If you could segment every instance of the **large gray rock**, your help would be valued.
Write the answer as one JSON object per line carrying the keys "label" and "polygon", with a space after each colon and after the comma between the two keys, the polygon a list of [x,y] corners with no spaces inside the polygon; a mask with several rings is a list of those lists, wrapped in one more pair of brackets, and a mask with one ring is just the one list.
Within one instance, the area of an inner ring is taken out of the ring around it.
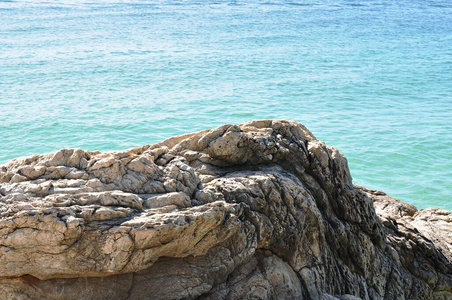
{"label": "large gray rock", "polygon": [[452,213],[437,209],[421,210],[377,192],[353,185],[345,157],[335,149],[318,140],[301,124],[287,121],[255,121],[238,126],[226,125],[219,128],[169,139],[157,144],[120,152],[101,153],[67,148],[51,154],[15,159],[0,168],[0,299],[452,299]]}

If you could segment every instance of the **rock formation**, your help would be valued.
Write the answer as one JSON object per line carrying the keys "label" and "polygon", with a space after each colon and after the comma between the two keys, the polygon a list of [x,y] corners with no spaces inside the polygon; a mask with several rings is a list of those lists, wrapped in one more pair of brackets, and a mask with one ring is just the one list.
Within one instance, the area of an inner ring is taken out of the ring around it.
{"label": "rock formation", "polygon": [[0,168],[0,299],[448,299],[452,299],[452,213],[437,209],[417,210],[380,192],[353,185],[345,157],[335,149],[316,139],[303,125],[293,122],[268,120],[251,122],[238,126],[228,125],[212,130],[171,138],[160,143],[120,152],[99,153],[73,149],[63,149],[54,153],[15,159]]}

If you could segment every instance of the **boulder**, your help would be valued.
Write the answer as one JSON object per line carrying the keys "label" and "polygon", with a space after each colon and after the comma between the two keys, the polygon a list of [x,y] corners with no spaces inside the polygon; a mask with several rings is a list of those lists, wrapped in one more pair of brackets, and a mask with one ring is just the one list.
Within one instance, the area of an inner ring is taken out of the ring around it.
{"label": "boulder", "polygon": [[159,143],[117,152],[100,153],[73,149],[63,149],[54,153],[14,159],[0,168],[0,299],[452,299],[452,213],[438,209],[418,210],[413,206],[394,199],[380,192],[353,185],[346,159],[336,148],[327,146],[302,125],[291,121],[265,120],[236,125],[225,125],[216,129],[171,138]]}

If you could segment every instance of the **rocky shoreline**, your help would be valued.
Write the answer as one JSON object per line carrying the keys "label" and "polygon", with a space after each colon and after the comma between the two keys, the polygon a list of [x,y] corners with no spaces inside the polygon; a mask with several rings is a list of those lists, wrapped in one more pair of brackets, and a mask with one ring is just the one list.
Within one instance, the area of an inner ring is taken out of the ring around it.
{"label": "rocky shoreline", "polygon": [[15,159],[0,168],[0,299],[452,299],[452,213],[438,209],[421,210],[376,191],[353,185],[346,159],[338,150],[319,141],[301,124],[289,121],[264,120],[238,125],[225,125],[216,129],[171,138],[160,143],[118,152],[99,153],[73,149],[63,149],[54,153]]}

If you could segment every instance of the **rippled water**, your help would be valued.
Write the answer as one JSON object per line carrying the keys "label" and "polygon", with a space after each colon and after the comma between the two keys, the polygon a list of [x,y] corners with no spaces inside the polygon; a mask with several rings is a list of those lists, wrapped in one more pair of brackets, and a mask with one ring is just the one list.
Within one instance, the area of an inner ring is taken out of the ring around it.
{"label": "rippled water", "polygon": [[267,118],[290,119],[302,122],[320,139],[339,148],[347,156],[355,183],[382,190],[395,197],[420,207],[437,206],[452,210],[452,2],[448,0],[336,1],[328,0],[314,1],[73,1],[0,1],[0,164],[14,157],[47,152],[64,147],[77,147],[90,150],[117,150],[156,142],[170,136],[231,123]]}

